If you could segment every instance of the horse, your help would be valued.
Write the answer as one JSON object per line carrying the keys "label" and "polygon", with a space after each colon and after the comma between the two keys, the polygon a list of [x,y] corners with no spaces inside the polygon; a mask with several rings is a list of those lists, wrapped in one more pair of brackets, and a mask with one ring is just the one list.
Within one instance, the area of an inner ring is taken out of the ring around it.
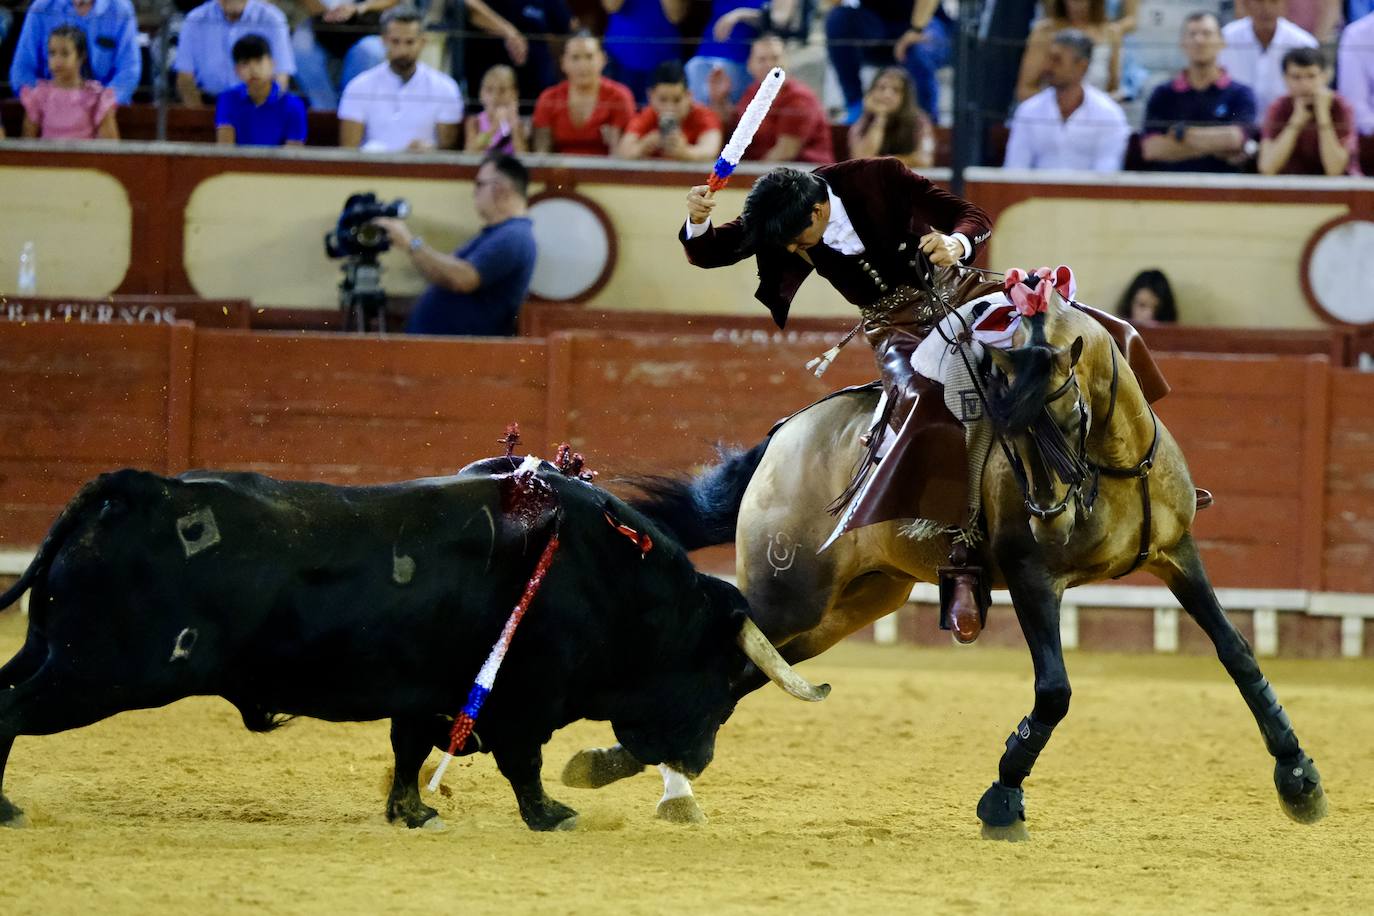
{"label": "horse", "polygon": [[[1257,723],[1275,765],[1274,781],[1283,810],[1295,821],[1312,824],[1326,814],[1327,800],[1317,771],[1248,645],[1218,602],[1191,532],[1198,499],[1180,446],[1154,412],[1110,334],[1072,300],[1044,289],[1042,310],[1022,320],[1005,350],[986,347],[993,367],[983,372],[983,399],[996,434],[980,483],[986,535],[984,563],[993,585],[1007,588],[1034,664],[1034,703],[1007,741],[996,778],[976,805],[983,837],[1011,840],[1027,839],[1023,785],[1055,727],[1068,713],[1071,691],[1060,639],[1060,603],[1065,589],[1142,569],[1161,579],[1208,636]],[[856,529],[818,553],[836,525],[826,505],[846,488],[864,449],[859,438],[870,429],[880,392],[870,386],[834,394],[791,417],[751,450],[732,453],[694,479],[644,479],[636,507],[678,534],[690,548],[736,541],[738,584],[760,626],[792,665],[812,657],[907,602],[913,582],[937,582],[937,569],[949,555],[950,536],[891,521]],[[643,770],[621,747],[582,750],[567,763],[565,784],[594,788]],[[666,788],[659,816],[690,821],[704,820],[685,778],[661,766]]]}

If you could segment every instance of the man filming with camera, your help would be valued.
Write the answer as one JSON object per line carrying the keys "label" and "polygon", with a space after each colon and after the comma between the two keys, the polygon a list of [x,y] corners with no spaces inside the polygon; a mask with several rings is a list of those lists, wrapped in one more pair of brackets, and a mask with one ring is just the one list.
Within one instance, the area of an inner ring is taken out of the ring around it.
{"label": "man filming with camera", "polygon": [[717,115],[707,107],[695,102],[688,89],[682,65],[677,60],[663,61],[653,72],[648,89],[649,104],[630,120],[616,150],[618,157],[630,159],[657,157],[681,161],[712,162],[718,156],[722,143],[722,130]]}
{"label": "man filming with camera", "polygon": [[386,232],[391,244],[408,252],[413,264],[430,284],[415,301],[405,329],[407,333],[482,336],[510,336],[515,333],[519,310],[526,296],[535,264],[536,250],[531,221],[527,215],[528,171],[517,158],[504,154],[493,154],[483,161],[475,177],[474,207],[484,226],[479,233],[450,255],[432,248],[401,219],[381,217],[372,221]]}

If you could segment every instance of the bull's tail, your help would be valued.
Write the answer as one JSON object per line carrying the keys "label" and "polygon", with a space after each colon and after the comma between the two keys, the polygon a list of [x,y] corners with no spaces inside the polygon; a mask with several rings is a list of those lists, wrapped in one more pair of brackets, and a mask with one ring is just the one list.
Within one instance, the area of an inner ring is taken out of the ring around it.
{"label": "bull's tail", "polygon": [[62,511],[49,530],[32,561],[14,584],[0,595],[0,612],[14,603],[45,574],[55,555],[78,520],[82,518],[84,510],[103,492],[112,475],[102,474],[94,480],[87,482]]}
{"label": "bull's tail", "polygon": [[720,462],[691,478],[652,476],[632,478],[629,482],[643,492],[644,496],[629,500],[630,505],[669,532],[687,551],[734,542],[739,511],[746,488],[762,459],[770,440],[766,438],[749,450],[720,450]]}

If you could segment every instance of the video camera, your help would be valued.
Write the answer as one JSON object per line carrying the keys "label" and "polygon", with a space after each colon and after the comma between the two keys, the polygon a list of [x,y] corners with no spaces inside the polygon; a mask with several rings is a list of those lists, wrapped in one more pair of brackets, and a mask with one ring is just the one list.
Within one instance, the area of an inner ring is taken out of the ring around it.
{"label": "video camera", "polygon": [[341,267],[344,276],[339,285],[339,302],[346,330],[367,331],[369,324],[375,324],[380,334],[385,332],[386,318],[386,294],[381,285],[381,267],[377,256],[390,248],[390,241],[386,232],[372,222],[378,217],[407,218],[411,209],[403,198],[385,204],[372,192],[350,195],[339,217],[336,228],[324,236],[326,254],[333,259],[346,259]]}
{"label": "video camera", "polygon": [[410,212],[409,204],[403,199],[398,199],[388,204],[381,202],[375,194],[369,192],[352,195],[347,199],[335,229],[325,235],[325,247],[328,256],[336,259],[348,257],[375,260],[376,255],[389,249],[390,244],[387,234],[371,221],[379,217],[406,218]]}

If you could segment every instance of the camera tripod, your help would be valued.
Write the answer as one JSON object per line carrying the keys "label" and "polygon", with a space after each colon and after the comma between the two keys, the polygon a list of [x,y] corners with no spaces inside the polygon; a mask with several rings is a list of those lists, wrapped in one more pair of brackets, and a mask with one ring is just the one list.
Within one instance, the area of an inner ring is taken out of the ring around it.
{"label": "camera tripod", "polygon": [[366,332],[374,322],[380,337],[386,333],[387,297],[381,285],[381,267],[374,258],[350,256],[342,266],[344,276],[339,285],[339,302],[345,331]]}

